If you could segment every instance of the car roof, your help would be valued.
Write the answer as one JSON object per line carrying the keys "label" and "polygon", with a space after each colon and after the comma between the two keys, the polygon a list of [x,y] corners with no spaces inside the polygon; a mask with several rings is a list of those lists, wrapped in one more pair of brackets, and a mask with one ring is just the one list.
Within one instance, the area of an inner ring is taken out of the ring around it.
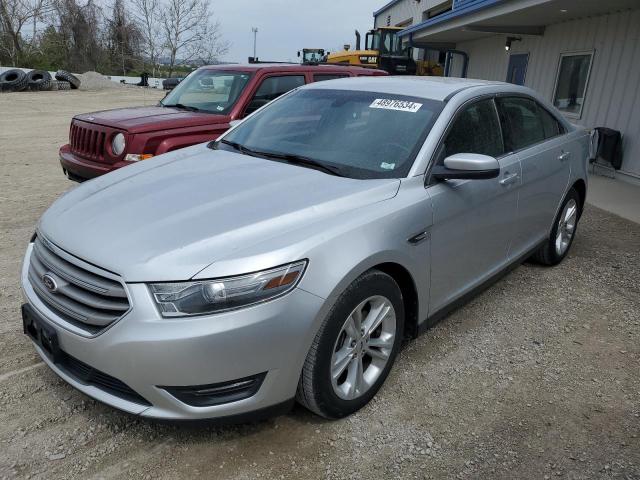
{"label": "car roof", "polygon": [[270,71],[274,72],[291,71],[312,72],[316,71],[338,73],[346,71],[356,72],[373,76],[378,75],[385,75],[387,73],[378,70],[348,65],[314,64],[280,63],[254,63],[250,64],[230,64],[214,65],[199,67],[202,69],[240,72]]}
{"label": "car roof", "polygon": [[300,88],[323,89],[332,89],[366,91],[396,95],[402,95],[444,101],[460,91],[475,87],[479,87],[491,85],[508,85],[512,87],[512,85],[501,82],[462,78],[426,76],[388,76],[386,77],[364,77],[332,80],[327,82],[321,82],[313,83]]}

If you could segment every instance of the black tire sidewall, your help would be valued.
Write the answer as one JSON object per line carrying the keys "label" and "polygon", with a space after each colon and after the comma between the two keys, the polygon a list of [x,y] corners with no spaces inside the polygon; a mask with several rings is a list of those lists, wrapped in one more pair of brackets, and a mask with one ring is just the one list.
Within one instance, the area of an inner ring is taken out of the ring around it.
{"label": "black tire sidewall", "polygon": [[[313,367],[313,377],[314,389],[318,406],[328,418],[342,418],[360,409],[372,399],[386,379],[401,345],[404,326],[404,308],[401,292],[395,281],[388,275],[380,271],[372,270],[364,274],[351,284],[339,298],[334,306],[322,328],[316,363]],[[330,370],[332,356],[335,343],[346,319],[360,302],[373,295],[381,295],[390,300],[394,308],[396,316],[396,333],[394,346],[386,366],[374,385],[362,396],[353,400],[344,400],[336,395],[330,380],[331,375]]]}
{"label": "black tire sidewall", "polygon": [[[46,90],[50,88],[51,76],[48,71],[40,70],[33,70],[27,74],[27,79],[28,85],[31,90]],[[41,76],[41,79],[34,79],[35,76]]]}
{"label": "black tire sidewall", "polygon": [[[7,92],[11,92],[13,91],[18,92],[24,90],[27,86],[27,74],[23,71],[19,69],[11,69],[4,72],[0,75],[0,80],[2,83],[2,87],[3,91]],[[7,76],[16,75],[16,77],[12,80],[7,80]]]}

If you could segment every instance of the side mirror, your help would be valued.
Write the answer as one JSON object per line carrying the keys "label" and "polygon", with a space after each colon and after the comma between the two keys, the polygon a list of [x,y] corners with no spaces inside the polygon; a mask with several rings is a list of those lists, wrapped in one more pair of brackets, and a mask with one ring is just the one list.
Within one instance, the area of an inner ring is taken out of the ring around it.
{"label": "side mirror", "polygon": [[485,155],[470,153],[460,153],[449,156],[444,159],[444,165],[436,165],[432,170],[432,174],[433,178],[445,180],[448,179],[489,179],[498,177],[500,172],[500,166],[498,161],[493,157]]}
{"label": "side mirror", "polygon": [[299,57],[301,56],[301,55],[299,50],[297,53],[298,58]]}

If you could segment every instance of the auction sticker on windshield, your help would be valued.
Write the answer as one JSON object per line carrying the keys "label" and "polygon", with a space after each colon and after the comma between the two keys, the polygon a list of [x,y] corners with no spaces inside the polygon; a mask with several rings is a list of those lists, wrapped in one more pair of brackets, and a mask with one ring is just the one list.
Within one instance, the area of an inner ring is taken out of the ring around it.
{"label": "auction sticker on windshield", "polygon": [[392,110],[411,112],[414,113],[418,111],[423,104],[415,102],[401,100],[389,99],[376,99],[371,103],[370,108],[374,108]]}

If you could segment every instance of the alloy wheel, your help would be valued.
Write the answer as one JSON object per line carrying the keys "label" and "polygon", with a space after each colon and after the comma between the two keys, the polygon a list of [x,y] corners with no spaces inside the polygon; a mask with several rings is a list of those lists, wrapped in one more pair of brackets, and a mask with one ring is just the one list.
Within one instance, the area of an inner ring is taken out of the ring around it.
{"label": "alloy wheel", "polygon": [[571,243],[575,230],[577,219],[578,208],[575,199],[571,198],[566,204],[559,219],[556,235],[555,244],[556,252],[558,256],[563,256]]}
{"label": "alloy wheel", "polygon": [[378,295],[370,297],[363,301],[353,310],[344,323],[335,343],[331,360],[331,380],[334,392],[340,398],[346,400],[353,400],[363,395],[373,386],[384,370],[389,360],[395,343],[396,327],[396,313],[390,300],[383,296]]}

